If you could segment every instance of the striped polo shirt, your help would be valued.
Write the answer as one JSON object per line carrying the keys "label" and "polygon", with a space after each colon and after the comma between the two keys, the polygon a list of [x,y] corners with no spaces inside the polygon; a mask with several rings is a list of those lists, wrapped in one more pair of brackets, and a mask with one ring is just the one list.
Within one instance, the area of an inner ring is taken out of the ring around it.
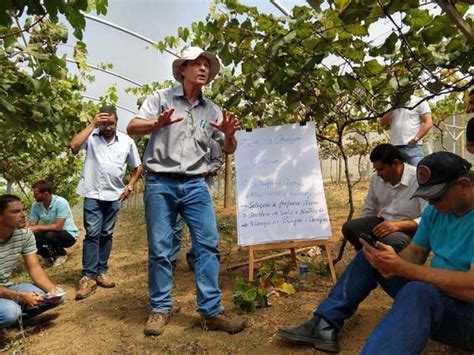
{"label": "striped polo shirt", "polygon": [[14,230],[10,239],[4,243],[0,242],[0,286],[7,286],[11,284],[10,280],[12,271],[17,263],[20,255],[27,255],[35,253],[37,252],[34,234],[26,228]]}

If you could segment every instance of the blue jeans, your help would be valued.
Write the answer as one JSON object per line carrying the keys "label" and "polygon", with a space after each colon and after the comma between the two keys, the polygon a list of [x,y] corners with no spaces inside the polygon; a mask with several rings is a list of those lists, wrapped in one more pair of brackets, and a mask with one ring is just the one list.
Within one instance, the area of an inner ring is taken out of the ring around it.
{"label": "blue jeans", "polygon": [[[62,297],[54,301],[45,302],[33,308],[30,308],[14,300],[2,298],[0,298],[0,329],[15,325],[19,323],[21,319],[27,319],[37,315],[45,311],[55,307],[64,302],[64,295]],[[46,294],[43,290],[32,284],[23,283],[21,284],[8,286],[9,289],[20,292],[36,292],[42,295]],[[59,287],[57,291],[63,291]]]}
{"label": "blue jeans", "polygon": [[171,257],[173,246],[173,238],[174,228],[178,214],[182,215],[190,230],[195,260],[195,278],[196,282],[198,311],[205,317],[212,317],[222,312],[221,299],[221,292],[218,286],[218,280],[220,264],[220,256],[218,248],[218,236],[215,215],[211,199],[203,176],[178,176],[166,174],[147,173],[144,193],[145,215],[147,226],[149,260],[148,267],[151,312],[167,313],[171,310],[172,304],[171,292],[173,284],[173,278]]}
{"label": "blue jeans", "polygon": [[388,279],[383,278],[378,271],[369,264],[363,253],[359,252],[347,267],[326,299],[319,306],[314,313],[322,317],[338,330],[342,328],[344,320],[350,318],[355,312],[362,301],[379,285],[392,297],[396,299],[390,311],[377,327],[369,338],[364,349],[366,354],[373,354],[383,351],[384,354],[419,354],[426,344],[429,338],[466,349],[474,350],[474,304],[459,301],[444,294],[433,286],[425,283],[412,281],[399,277]]}
{"label": "blue jeans", "polygon": [[423,146],[420,144],[414,146],[410,145],[398,145],[396,146],[404,155],[407,161],[407,163],[411,165],[416,167],[421,160],[423,159],[424,155]]}
{"label": "blue jeans", "polygon": [[[175,225],[173,231],[173,243],[170,258],[172,265],[173,269],[175,269],[179,256],[179,251],[180,253],[183,231],[185,222],[182,216],[178,214]],[[194,255],[191,249],[186,252],[186,258],[190,267],[194,265]]]}
{"label": "blue jeans", "polygon": [[472,352],[474,351],[474,304],[458,300],[448,296],[432,285],[426,283],[413,281],[408,283],[398,292],[392,308],[375,329],[366,342],[362,354],[377,354],[383,349],[383,354],[420,354],[426,345],[429,338],[459,348]]}
{"label": "blue jeans", "polygon": [[89,198],[84,198],[84,224],[86,231],[83,248],[83,267],[81,275],[89,277],[93,279],[98,275],[106,273],[108,269],[108,260],[111,252],[113,235],[113,231],[120,207],[120,201],[105,201]]}

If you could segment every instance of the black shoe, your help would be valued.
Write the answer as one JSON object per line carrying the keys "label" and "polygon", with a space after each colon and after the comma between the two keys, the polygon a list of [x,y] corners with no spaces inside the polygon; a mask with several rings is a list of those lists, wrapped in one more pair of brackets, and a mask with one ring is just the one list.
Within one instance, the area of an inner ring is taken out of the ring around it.
{"label": "black shoe", "polygon": [[317,349],[329,352],[339,352],[340,350],[339,344],[337,338],[337,330],[332,326],[323,318],[319,316],[314,316],[312,319],[301,325],[293,328],[284,328],[278,330],[278,335],[283,338],[291,342],[306,344],[311,344]]}

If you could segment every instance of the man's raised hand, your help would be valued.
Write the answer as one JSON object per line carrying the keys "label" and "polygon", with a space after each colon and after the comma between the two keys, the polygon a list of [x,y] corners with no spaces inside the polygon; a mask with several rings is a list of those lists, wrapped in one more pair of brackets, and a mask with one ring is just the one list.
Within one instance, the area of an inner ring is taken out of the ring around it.
{"label": "man's raised hand", "polygon": [[97,128],[102,124],[108,123],[110,118],[110,115],[107,113],[98,113],[93,119],[91,123],[93,124],[95,128]]}
{"label": "man's raised hand", "polygon": [[182,116],[174,118],[171,117],[175,110],[176,109],[172,108],[162,112],[156,120],[154,121],[153,126],[153,130],[156,130],[161,128],[175,123],[183,120],[185,118]]}
{"label": "man's raised hand", "polygon": [[222,132],[223,132],[226,137],[233,137],[236,131],[241,129],[240,125],[234,114],[225,110],[223,110],[223,119],[219,123],[210,121],[210,125],[218,129]]}

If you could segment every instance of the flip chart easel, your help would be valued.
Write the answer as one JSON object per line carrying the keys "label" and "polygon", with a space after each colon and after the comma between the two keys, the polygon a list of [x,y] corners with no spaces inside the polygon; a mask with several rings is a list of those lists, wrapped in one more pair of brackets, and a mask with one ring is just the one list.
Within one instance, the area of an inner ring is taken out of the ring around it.
{"label": "flip chart easel", "polygon": [[291,257],[296,268],[297,263],[296,248],[301,248],[312,247],[316,246],[321,247],[325,251],[327,258],[333,283],[336,283],[337,279],[332,257],[329,248],[329,242],[326,240],[309,240],[305,241],[295,241],[276,243],[271,243],[255,245],[249,246],[249,268],[248,275],[249,281],[254,281],[254,265],[255,263],[254,252],[259,251],[264,251],[282,249],[289,249]]}
{"label": "flip chart easel", "polygon": [[328,240],[331,235],[329,219],[322,180],[322,176],[314,122],[304,125],[296,124],[274,127],[270,127],[238,132],[239,148],[235,154],[237,195],[237,226],[239,245],[249,247],[249,279],[253,281],[255,263],[261,260],[272,258],[271,256],[255,260],[255,252],[269,250],[288,249],[296,266],[296,248],[321,246],[326,252],[333,281],[337,280],[331,257]]}

